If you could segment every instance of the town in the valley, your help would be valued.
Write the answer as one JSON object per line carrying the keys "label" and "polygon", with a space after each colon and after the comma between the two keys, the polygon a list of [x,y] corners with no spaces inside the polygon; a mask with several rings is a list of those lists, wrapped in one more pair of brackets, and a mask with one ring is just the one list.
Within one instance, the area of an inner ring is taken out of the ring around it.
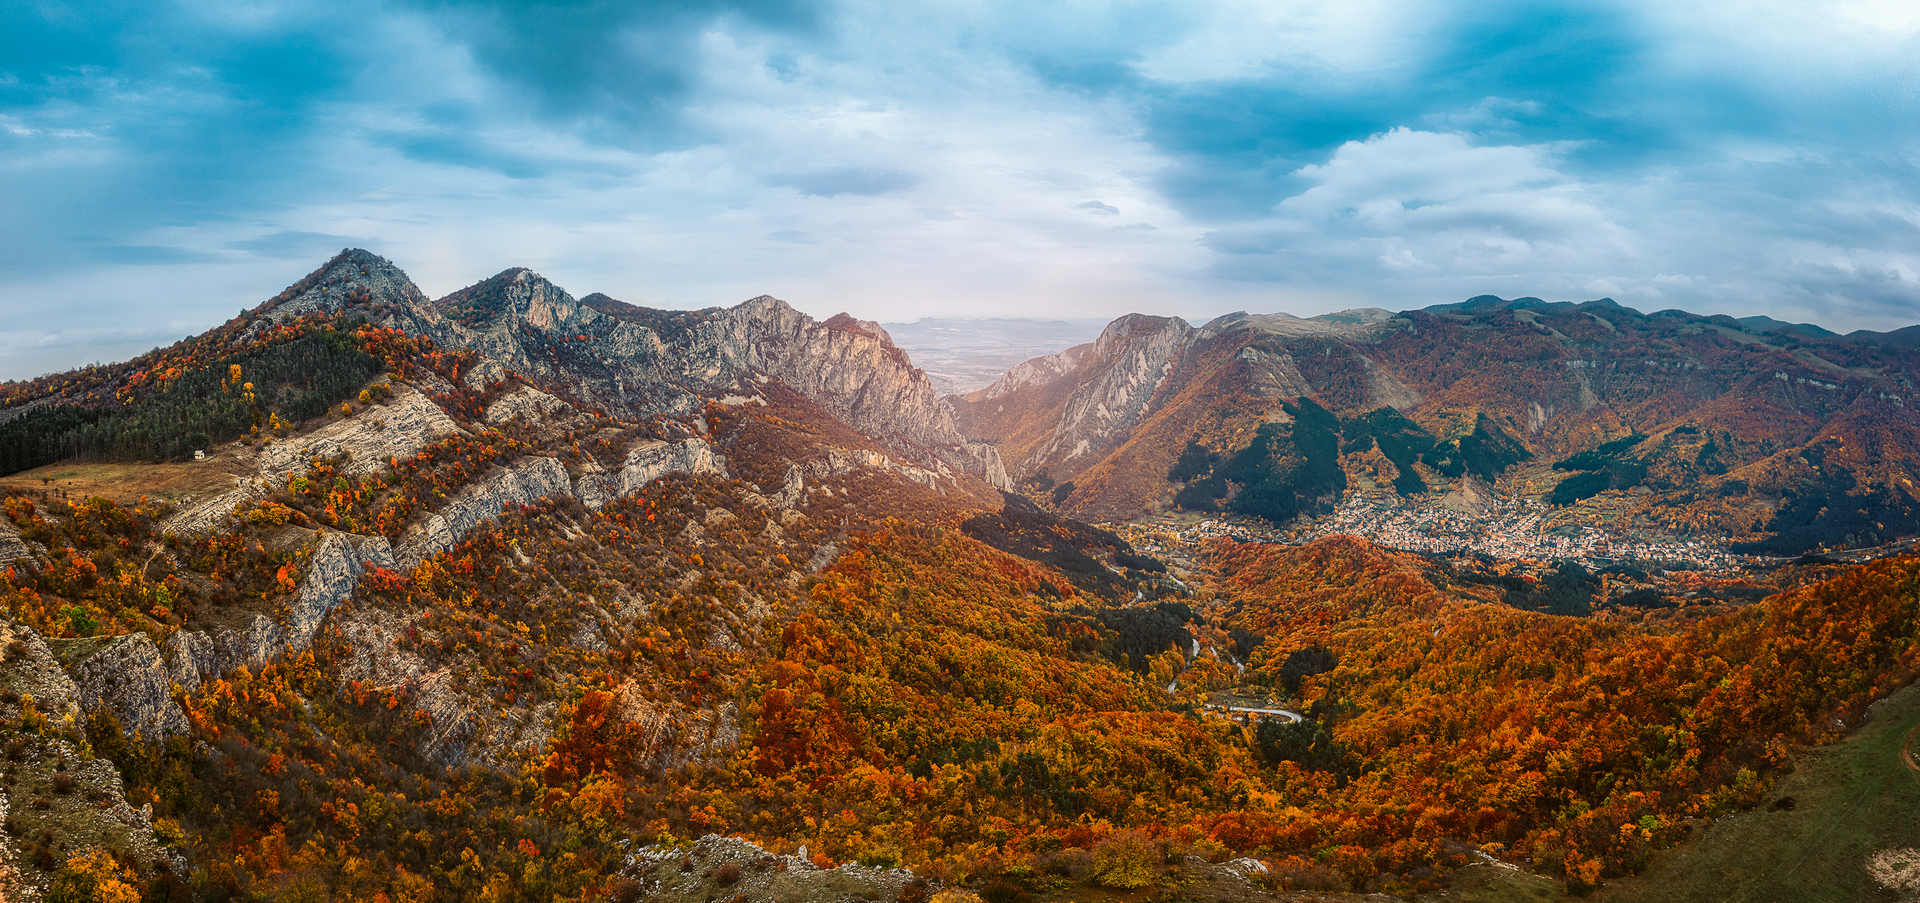
{"label": "town in the valley", "polygon": [[1199,518],[1191,514],[1168,514],[1138,520],[1122,529],[1131,541],[1147,553],[1181,558],[1185,547],[1219,536],[1239,541],[1298,545],[1335,535],[1352,535],[1389,549],[1439,555],[1482,555],[1501,560],[1572,561],[1593,569],[1628,562],[1656,563],[1666,569],[1702,571],[1733,570],[1754,560],[1710,542],[1612,531],[1601,526],[1553,517],[1557,509],[1537,500],[1510,497],[1490,499],[1472,510],[1437,504],[1411,504],[1390,493],[1351,493],[1332,513],[1277,527],[1257,518],[1227,516]]}

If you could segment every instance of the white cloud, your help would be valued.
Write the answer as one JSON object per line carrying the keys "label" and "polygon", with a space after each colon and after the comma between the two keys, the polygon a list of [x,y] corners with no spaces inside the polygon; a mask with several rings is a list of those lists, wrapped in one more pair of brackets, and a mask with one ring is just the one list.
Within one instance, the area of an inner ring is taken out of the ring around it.
{"label": "white cloud", "polygon": [[1275,206],[1271,247],[1312,248],[1313,254],[1344,262],[1371,261],[1399,274],[1438,269],[1459,272],[1500,273],[1560,268],[1598,258],[1631,256],[1632,239],[1603,207],[1592,200],[1586,185],[1554,168],[1566,145],[1476,146],[1464,135],[1399,128],[1339,147],[1326,163],[1302,167],[1294,175],[1315,185]]}

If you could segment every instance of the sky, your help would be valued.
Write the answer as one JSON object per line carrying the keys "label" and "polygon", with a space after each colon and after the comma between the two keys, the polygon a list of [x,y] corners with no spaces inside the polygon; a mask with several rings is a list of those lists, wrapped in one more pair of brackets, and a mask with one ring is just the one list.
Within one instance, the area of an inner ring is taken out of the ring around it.
{"label": "sky", "polygon": [[1843,331],[1920,323],[1920,3],[1861,0],[1770,2],[1055,2],[552,2],[0,0],[0,379],[124,358],[208,328],[270,297],[349,245],[388,256],[435,298],[512,266],[529,266],[578,296],[597,291],[643,306],[697,309],[770,293],[820,317],[842,310],[890,323],[932,317],[1108,317],[1136,311],[1203,319],[1235,309],[1308,315],[1363,305],[1405,310],[1489,293],[1809,321]]}

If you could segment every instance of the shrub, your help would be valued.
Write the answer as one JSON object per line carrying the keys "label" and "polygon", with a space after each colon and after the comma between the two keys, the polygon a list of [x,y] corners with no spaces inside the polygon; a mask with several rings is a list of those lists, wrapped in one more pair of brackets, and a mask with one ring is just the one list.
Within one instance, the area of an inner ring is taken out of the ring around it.
{"label": "shrub", "polygon": [[1093,849],[1091,876],[1101,886],[1127,889],[1144,887],[1153,881],[1156,874],[1156,864],[1159,859],[1152,845],[1135,832],[1126,832],[1109,837]]}
{"label": "shrub", "polygon": [[605,888],[608,899],[616,903],[636,903],[644,897],[645,887],[637,880],[623,876],[617,876],[608,882]]}
{"label": "shrub", "polygon": [[983,903],[1026,903],[1032,899],[1031,894],[1025,889],[1004,877],[996,877],[985,885],[978,894]]}
{"label": "shrub", "polygon": [[1346,876],[1336,869],[1296,856],[1291,856],[1272,863],[1266,878],[1272,889],[1286,891],[1327,891],[1344,892],[1350,889],[1350,884]]}
{"label": "shrub", "polygon": [[1067,877],[1076,881],[1085,880],[1092,871],[1092,856],[1088,850],[1077,848],[1069,848],[1047,855],[1041,863],[1043,870],[1048,873]]}

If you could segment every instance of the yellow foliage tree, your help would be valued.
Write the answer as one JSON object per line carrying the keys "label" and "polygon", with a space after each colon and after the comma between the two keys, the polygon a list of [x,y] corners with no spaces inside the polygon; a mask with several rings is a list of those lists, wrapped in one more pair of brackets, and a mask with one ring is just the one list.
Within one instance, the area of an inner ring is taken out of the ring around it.
{"label": "yellow foliage tree", "polygon": [[56,873],[43,898],[46,903],[138,903],[140,896],[136,886],[136,879],[131,870],[121,866],[106,850],[96,849],[88,853],[74,856]]}
{"label": "yellow foliage tree", "polygon": [[1155,850],[1136,832],[1125,832],[1109,838],[1096,846],[1093,855],[1091,875],[1100,884],[1108,887],[1132,889],[1146,886],[1153,881],[1155,874]]}

